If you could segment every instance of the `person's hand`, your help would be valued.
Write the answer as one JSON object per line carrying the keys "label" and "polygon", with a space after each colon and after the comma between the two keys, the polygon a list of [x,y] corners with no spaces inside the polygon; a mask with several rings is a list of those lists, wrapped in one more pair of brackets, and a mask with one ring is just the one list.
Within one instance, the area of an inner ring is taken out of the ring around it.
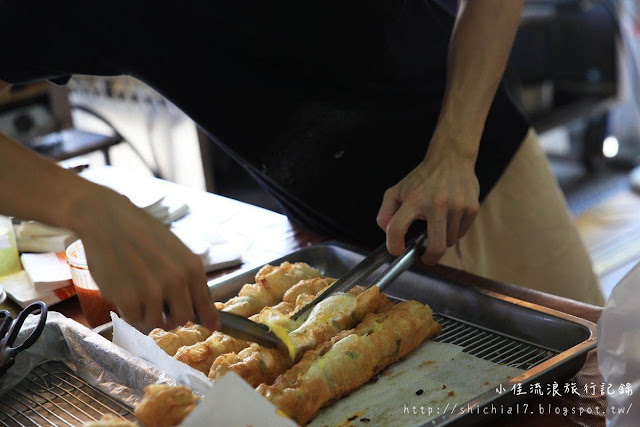
{"label": "person's hand", "polygon": [[403,179],[385,192],[382,204],[377,217],[377,223],[386,233],[387,250],[394,255],[399,255],[405,250],[405,234],[414,220],[424,220],[427,224],[427,245],[421,260],[428,264],[436,264],[444,253],[447,247],[453,246],[458,239],[464,236],[469,229],[479,210],[479,184],[474,172],[475,156],[464,155],[453,150],[437,150],[444,145],[433,143],[423,161]]}
{"label": "person's hand", "polygon": [[[91,184],[91,191],[83,194],[75,204],[75,213],[78,217],[76,230],[84,244],[90,271],[103,296],[115,305],[124,319],[141,330],[148,330],[154,327],[168,328],[183,324],[194,318],[194,307],[204,326],[213,330],[220,329],[219,316],[211,299],[202,263],[199,257],[191,252],[167,227],[134,205],[125,197],[105,188]],[[168,307],[169,311],[163,318],[164,307]]]}

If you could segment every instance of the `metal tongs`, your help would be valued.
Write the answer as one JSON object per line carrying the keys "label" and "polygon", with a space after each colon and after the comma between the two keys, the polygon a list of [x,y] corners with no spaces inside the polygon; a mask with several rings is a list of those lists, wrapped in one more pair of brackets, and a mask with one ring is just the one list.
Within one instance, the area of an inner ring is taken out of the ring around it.
{"label": "metal tongs", "polygon": [[[267,325],[252,321],[242,316],[223,311],[218,311],[220,317],[221,327],[221,332],[238,339],[254,342],[266,348],[273,348],[278,346],[282,341],[270,329]],[[199,316],[195,314],[193,319],[195,323],[202,324]]]}
{"label": "metal tongs", "polygon": [[[394,257],[388,253],[385,243],[383,244],[365,258],[352,269],[333,284],[327,288],[312,301],[294,313],[291,317],[294,321],[310,310],[317,304],[336,292],[347,292],[358,284],[362,284],[364,280],[384,264],[391,261]],[[381,293],[401,274],[413,265],[417,259],[421,256],[425,249],[425,235],[421,234],[417,237],[412,239],[408,247],[403,254],[394,259],[386,269],[373,281],[366,288],[377,286]]]}
{"label": "metal tongs", "polygon": [[[411,241],[409,248],[400,256],[393,260],[393,256],[388,253],[384,244],[375,250],[355,267],[323,292],[311,302],[293,314],[291,318],[295,320],[314,306],[336,292],[346,292],[363,281],[385,263],[392,261],[388,267],[367,288],[377,286],[382,292],[402,273],[411,267],[424,250],[424,242],[425,238],[422,234]],[[265,347],[272,348],[277,346],[281,341],[266,325],[254,322],[244,317],[222,311],[219,311],[222,327],[221,331],[226,334],[244,340],[255,342]]]}
{"label": "metal tongs", "polygon": [[257,343],[262,346],[268,348],[273,348],[282,342],[266,325],[252,321],[244,317],[223,311],[219,311],[221,323],[221,332],[236,338]]}

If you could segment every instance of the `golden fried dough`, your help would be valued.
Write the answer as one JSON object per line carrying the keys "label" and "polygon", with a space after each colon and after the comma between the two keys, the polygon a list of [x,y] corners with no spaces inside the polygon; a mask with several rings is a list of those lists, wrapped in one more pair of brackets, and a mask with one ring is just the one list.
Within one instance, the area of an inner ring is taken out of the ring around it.
{"label": "golden fried dough", "polygon": [[248,317],[260,312],[264,307],[272,306],[280,302],[287,290],[302,280],[320,277],[319,271],[311,267],[305,263],[293,263],[285,262],[276,267],[270,265],[266,265],[259,270],[255,277],[256,283],[244,285],[237,296],[224,303],[216,303],[216,307],[221,310]]}
{"label": "golden fried dough", "polygon": [[[157,329],[150,334],[162,349],[182,362],[206,374],[213,380],[232,370],[298,423],[304,424],[313,418],[319,409],[361,386],[373,376],[417,347],[425,340],[440,332],[440,325],[434,320],[431,308],[415,301],[405,301],[395,305],[375,287],[367,289],[357,285],[346,293],[334,293],[295,321],[290,316],[310,302],[327,287],[334,283],[335,279],[320,277],[319,271],[306,264],[285,262],[278,266],[265,265],[255,276],[256,283],[244,285],[237,296],[224,303],[215,303],[218,309],[244,316],[254,321],[268,326],[287,344],[271,349],[217,332],[211,333],[205,328],[190,322],[183,327],[168,331]],[[168,426],[180,424],[194,407],[197,400],[186,387],[152,385],[145,388],[145,395],[135,413],[144,426]]]}
{"label": "golden fried dough", "polygon": [[380,302],[380,304],[375,312],[377,313],[381,313],[389,310],[393,308],[395,305],[386,295],[387,294],[383,294],[385,297]]}
{"label": "golden fried dough", "polygon": [[287,354],[277,349],[271,349],[265,348],[257,344],[253,344],[238,353],[232,353],[223,355],[217,358],[214,362],[209,373],[209,379],[215,379],[223,375],[229,371],[234,371],[248,382],[254,388],[263,383],[270,384],[282,373],[291,367],[294,363]]}
{"label": "golden fried dough", "polygon": [[300,361],[287,371],[278,377],[272,385],[261,384],[256,390],[263,395],[297,422],[303,424],[311,420],[320,408],[354,390],[368,381],[371,377],[410,352],[426,339],[435,336],[440,330],[440,325],[433,319],[431,308],[415,301],[405,301],[384,312],[367,314],[361,323],[354,329],[342,332],[313,350],[306,352]]}
{"label": "golden fried dough", "polygon": [[178,360],[207,375],[209,372],[213,363],[217,357],[226,353],[238,352],[250,345],[249,342],[226,335],[216,330],[212,335],[202,342],[197,343],[193,345],[180,347],[174,356]]}
{"label": "golden fried dough", "polygon": [[159,385],[155,384],[145,387],[145,393],[142,400],[136,408],[135,413],[136,418],[141,422],[144,427],[167,427],[179,425],[196,406],[196,398],[188,388],[183,386]]}
{"label": "golden fried dough", "polygon": [[290,315],[294,310],[284,310],[289,314],[284,314],[276,309],[275,307],[265,307],[260,313],[251,317],[250,319],[257,323],[262,323],[272,328],[277,327],[284,328],[287,332],[296,328],[300,322],[291,319]]}
{"label": "golden fried dough", "polygon": [[201,325],[194,324],[193,322],[188,322],[183,326],[175,328],[169,331],[159,328],[152,330],[149,334],[154,340],[159,347],[172,357],[181,346],[190,345],[203,341],[213,333],[205,327]]}
{"label": "golden fried dough", "polygon": [[265,287],[259,284],[246,284],[241,289],[238,296],[232,298],[225,303],[216,303],[217,310],[222,310],[245,317],[248,317],[258,312],[264,307],[273,305],[279,302],[278,298],[270,293]]}
{"label": "golden fried dough", "polygon": [[292,264],[288,262],[284,262],[278,267],[267,265],[261,268],[256,275],[256,283],[262,286],[269,291],[269,293],[281,300],[286,292],[288,290],[302,280],[320,277],[320,272],[306,263],[300,262]]}
{"label": "golden fried dough", "polygon": [[306,294],[315,295],[329,286],[334,283],[337,279],[316,277],[317,278],[308,279],[300,281],[285,292],[282,299],[284,302],[295,303],[299,295]]}
{"label": "golden fried dough", "polygon": [[313,308],[306,320],[297,328],[289,333],[289,338],[293,346],[296,357],[324,342],[329,340],[339,332],[355,327],[364,317],[367,313],[379,311],[380,307],[386,308],[389,300],[385,295],[380,293],[377,287],[370,288],[363,292],[363,288],[357,287],[346,293],[333,294]]}
{"label": "golden fried dough", "polygon": [[295,324],[285,319],[292,313],[314,299],[317,295],[333,283],[335,279],[314,278],[300,281],[286,292],[283,298],[283,301],[271,307],[265,307],[257,314],[250,317],[250,319],[256,322],[270,325],[273,324],[279,324],[286,329],[291,330],[295,329],[302,322]]}
{"label": "golden fried dough", "polygon": [[[278,327],[288,331],[289,340],[292,345],[292,357],[289,357],[288,350],[283,348],[273,349],[267,349],[255,344],[237,353],[226,354],[215,360],[209,373],[209,378],[214,380],[229,371],[234,371],[254,387],[260,384],[269,384],[294,364],[297,356],[301,356],[306,351],[325,341],[330,339],[339,332],[352,328],[369,312],[374,312],[382,305],[389,301],[387,297],[379,292],[375,287],[363,292],[364,288],[358,287],[352,289],[349,293],[332,295],[317,305],[306,320],[300,319],[294,321],[288,317],[267,308],[263,309],[259,321],[268,325],[273,329]],[[309,294],[299,294],[298,299]]]}
{"label": "golden fried dough", "polygon": [[[208,339],[190,346],[180,347],[174,357],[186,364],[206,374],[210,373],[212,365],[216,358],[227,353],[238,353],[249,346],[249,342],[230,337],[220,332],[214,332]],[[279,326],[289,331],[295,329],[301,322],[295,322],[288,318],[288,314],[292,313],[295,308],[294,304],[284,301],[272,307],[265,307],[257,314],[250,317],[253,321],[273,326]],[[331,283],[333,279],[311,279],[301,281],[290,289],[296,288],[292,296],[313,298],[316,292],[325,288]],[[314,292],[314,295],[302,293],[306,291]]]}

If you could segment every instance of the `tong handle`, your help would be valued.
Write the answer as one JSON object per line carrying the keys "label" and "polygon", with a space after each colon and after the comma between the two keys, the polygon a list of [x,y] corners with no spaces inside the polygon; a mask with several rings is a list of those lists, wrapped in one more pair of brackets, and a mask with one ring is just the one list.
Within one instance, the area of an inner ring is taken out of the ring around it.
{"label": "tong handle", "polygon": [[383,264],[389,261],[393,258],[387,251],[385,243],[372,252],[353,268],[334,283],[328,287],[312,301],[301,308],[291,315],[291,319],[296,320],[305,313],[312,309],[314,306],[336,292],[346,292],[351,289],[366,278]]}
{"label": "tong handle", "polygon": [[[291,315],[291,319],[295,320],[305,313],[313,308],[317,304],[336,292],[346,292],[365,279],[382,265],[392,260],[393,256],[388,253],[386,248],[386,244],[382,244],[359,263],[351,270],[332,285],[327,288],[312,301]],[[423,244],[425,239],[424,233],[416,234],[414,230],[419,229],[415,226],[412,231],[409,248],[400,256],[395,259],[390,265],[376,280],[372,285],[377,285],[382,291],[405,270],[412,266],[416,259],[421,255],[424,250]]]}
{"label": "tong handle", "polygon": [[9,330],[12,324],[13,320],[9,311],[5,310],[0,310],[0,348],[4,338]]}
{"label": "tong handle", "polygon": [[380,292],[382,292],[401,274],[411,267],[422,254],[425,249],[424,243],[426,238],[424,234],[420,234],[403,254],[399,256],[389,265],[387,269],[383,271],[369,287],[376,286],[379,288]]}

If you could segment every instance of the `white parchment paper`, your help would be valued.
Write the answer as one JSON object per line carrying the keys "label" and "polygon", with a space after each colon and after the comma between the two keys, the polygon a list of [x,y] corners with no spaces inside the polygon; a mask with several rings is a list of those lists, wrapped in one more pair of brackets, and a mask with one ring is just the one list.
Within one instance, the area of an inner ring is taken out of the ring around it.
{"label": "white parchment paper", "polygon": [[489,362],[463,352],[460,346],[432,341],[427,341],[402,360],[390,366],[373,381],[364,385],[348,396],[342,398],[329,407],[322,410],[309,425],[314,427],[355,425],[370,426],[410,426],[421,425],[445,413],[458,413],[465,408],[464,403],[520,374],[522,370]]}
{"label": "white parchment paper", "polygon": [[257,392],[237,374],[230,372],[213,382],[202,373],[179,361],[170,356],[158,347],[152,338],[143,334],[112,312],[113,330],[113,343],[121,347],[136,356],[143,359],[167,373],[179,382],[204,397],[182,425],[191,427],[210,426],[277,426],[288,427],[297,425],[293,421],[278,414],[274,405]]}

